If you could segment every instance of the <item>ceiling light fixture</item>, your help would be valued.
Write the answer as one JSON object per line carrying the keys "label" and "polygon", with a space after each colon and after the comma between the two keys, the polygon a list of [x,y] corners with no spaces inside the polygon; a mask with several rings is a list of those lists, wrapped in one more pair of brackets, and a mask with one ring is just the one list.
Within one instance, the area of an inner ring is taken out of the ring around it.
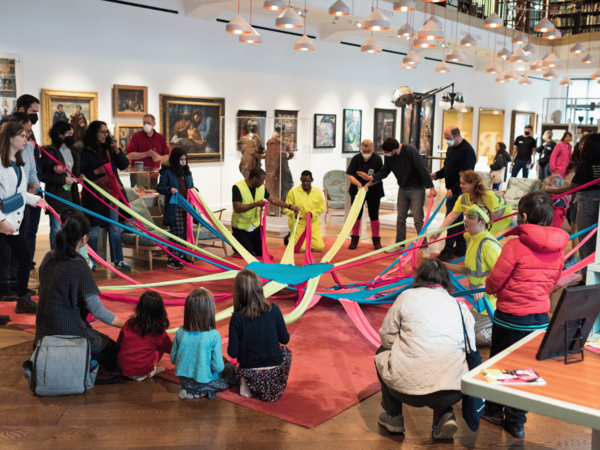
{"label": "ceiling light fixture", "polygon": [[600,68],[593,72],[592,75],[589,77],[592,79],[600,79]]}
{"label": "ceiling light fixture", "polygon": [[529,79],[527,75],[525,75],[520,79],[518,84],[521,85],[531,85],[532,83],[531,79]]}
{"label": "ceiling light fixture", "polygon": [[437,44],[435,40],[418,39],[414,39],[413,43],[413,47],[424,48],[432,48],[437,46]]}
{"label": "ceiling light fixture", "polygon": [[304,19],[304,33],[302,37],[295,42],[294,46],[294,50],[305,51],[315,51],[315,44],[307,37],[306,32],[306,23],[307,17],[306,0],[305,0]]}
{"label": "ceiling light fixture", "polygon": [[248,23],[240,14],[240,0],[238,0],[238,12],[237,16],[226,25],[226,32],[233,34],[251,34],[252,28]]}
{"label": "ceiling light fixture", "polygon": [[510,62],[515,62],[519,63],[524,62],[528,62],[530,59],[520,47],[518,50],[513,53],[510,57]]}
{"label": "ceiling light fixture", "polygon": [[511,43],[519,45],[522,45],[528,43],[528,36],[521,31],[514,35],[512,41],[511,39]]}
{"label": "ceiling light fixture", "polygon": [[523,50],[525,54],[530,55],[535,53],[535,47],[533,44],[529,43],[528,43],[522,47]]}
{"label": "ceiling light fixture", "polygon": [[262,39],[260,34],[252,27],[252,0],[250,0],[250,18],[251,34],[243,34],[239,36],[239,43],[255,44],[262,43]]}
{"label": "ceiling light fixture", "polygon": [[534,27],[534,31],[538,32],[539,33],[543,33],[554,30],[555,28],[554,24],[551,22],[546,18],[542,18]]}
{"label": "ceiling light fixture", "polygon": [[496,79],[495,81],[498,83],[506,83],[507,81],[504,74],[502,73],[500,73]]}
{"label": "ceiling light fixture", "polygon": [[445,53],[446,49],[445,40],[445,31],[447,28],[447,8],[445,8],[444,23],[444,27],[442,28],[444,33],[444,38],[442,41],[441,45],[443,50],[442,61],[436,66],[435,71],[435,72],[440,73],[447,73],[451,72],[451,68],[450,67],[445,61]]}
{"label": "ceiling light fixture", "polygon": [[496,55],[504,60],[505,60],[511,56],[511,53],[506,48],[502,48]]}
{"label": "ceiling light fixture", "polygon": [[465,59],[465,55],[460,52],[456,46],[454,49],[453,49],[446,55],[445,60],[448,61],[457,62],[466,60]]}
{"label": "ceiling light fixture", "polygon": [[484,20],[484,27],[489,28],[499,28],[504,26],[504,23],[502,19],[494,12]]}
{"label": "ceiling light fixture", "polygon": [[461,40],[460,45],[469,47],[472,46],[476,46],[477,44],[476,40],[469,33]]}
{"label": "ceiling light fixture", "polygon": [[415,65],[420,64],[421,61],[419,56],[412,50],[410,50],[408,54],[404,57],[402,63],[404,64],[408,64]]}
{"label": "ceiling light fixture", "polygon": [[361,46],[361,52],[366,53],[377,53],[382,52],[382,47],[372,36],[366,41]]}
{"label": "ceiling light fixture", "polygon": [[411,37],[415,35],[415,32],[413,28],[407,23],[400,28],[398,32],[398,37]]}
{"label": "ceiling light fixture", "polygon": [[488,68],[486,69],[486,73],[489,74],[497,74],[502,72],[502,70],[500,66],[495,62],[492,62]]}
{"label": "ceiling light fixture", "polygon": [[298,16],[294,9],[290,6],[287,7],[285,11],[278,16],[275,22],[275,26],[279,28],[303,28],[303,21]]}
{"label": "ceiling light fixture", "polygon": [[542,64],[544,67],[548,67],[552,68],[557,67],[561,67],[562,64],[559,58],[553,53],[552,52],[549,56],[544,59]]}
{"label": "ceiling light fixture", "polygon": [[531,65],[530,70],[535,71],[543,71],[545,70],[542,59],[538,59]]}
{"label": "ceiling light fixture", "polygon": [[385,31],[390,29],[391,25],[390,21],[384,16],[378,8],[378,2],[377,7],[363,22],[363,29],[367,30],[376,31]]}
{"label": "ceiling light fixture", "polygon": [[571,86],[573,83],[571,79],[567,76],[566,76],[560,81],[559,85],[564,86]]}
{"label": "ceiling light fixture", "polygon": [[429,21],[418,31],[417,36],[418,39],[435,40],[443,40],[443,34],[441,28],[434,23],[433,21]]}
{"label": "ceiling light fixture", "polygon": [[559,39],[562,37],[562,33],[557,29],[555,29],[543,33],[542,35],[542,39],[553,40]]}
{"label": "ceiling light fixture", "polygon": [[506,75],[506,77],[510,80],[518,80],[518,75],[515,70],[510,70]]}
{"label": "ceiling light fixture", "polygon": [[558,77],[558,76],[555,71],[551,68],[550,68],[543,74],[543,78],[549,79],[553,79]]}
{"label": "ceiling light fixture", "polygon": [[584,46],[578,41],[577,43],[570,48],[570,52],[573,53],[577,54],[586,52],[586,47]]}
{"label": "ceiling light fixture", "polygon": [[595,62],[595,58],[593,58],[589,52],[588,53],[585,58],[581,61],[585,64],[590,64],[594,62]]}
{"label": "ceiling light fixture", "polygon": [[350,14],[350,8],[341,0],[337,0],[329,9],[328,13],[329,15],[340,16],[346,16]]}
{"label": "ceiling light fixture", "polygon": [[286,8],[285,3],[281,0],[266,0],[264,3],[263,8],[267,10],[274,10],[272,11],[281,10],[285,10]]}
{"label": "ceiling light fixture", "polygon": [[404,12],[415,11],[416,8],[415,3],[413,0],[397,0],[393,5],[393,10],[398,11]]}
{"label": "ceiling light fixture", "polygon": [[447,73],[451,72],[451,68],[450,67],[445,61],[442,61],[436,66],[435,71],[435,72],[442,73]]}

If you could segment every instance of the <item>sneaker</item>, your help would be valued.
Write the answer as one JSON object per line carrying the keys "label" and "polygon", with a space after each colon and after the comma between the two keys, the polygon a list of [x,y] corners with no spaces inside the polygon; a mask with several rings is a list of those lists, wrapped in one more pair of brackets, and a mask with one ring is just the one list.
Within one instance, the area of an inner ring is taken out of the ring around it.
{"label": "sneaker", "polygon": [[430,259],[431,257],[430,252],[428,248],[429,247],[424,247],[421,253],[423,259]]}
{"label": "sneaker", "polygon": [[284,245],[288,246],[287,245],[289,244],[289,240],[291,235],[291,233],[288,233],[284,238]]}
{"label": "sneaker", "polygon": [[0,325],[6,325],[10,320],[10,316],[6,315],[0,315]]}
{"label": "sneaker", "polygon": [[385,253],[388,254],[398,253],[406,249],[404,245],[400,245],[402,246],[398,246],[385,250]]}
{"label": "sneaker", "polygon": [[115,268],[116,268],[122,271],[129,271],[131,270],[131,266],[130,266],[123,261],[121,261],[115,264]]}
{"label": "sneaker", "polygon": [[17,314],[37,314],[37,303],[31,300],[32,299],[28,296],[24,297],[18,297],[16,306],[14,310]]}
{"label": "sneaker", "polygon": [[178,393],[178,398],[183,400],[187,398],[187,391],[184,389],[180,389]]}
{"label": "sneaker", "polygon": [[166,267],[175,270],[179,270],[183,268],[184,267],[183,263],[180,262],[174,259],[169,259]]}
{"label": "sneaker", "polygon": [[434,439],[443,440],[449,440],[454,439],[456,433],[458,429],[456,418],[453,412],[451,411],[443,415],[438,422],[435,429],[431,432]]}
{"label": "sneaker", "polygon": [[518,424],[512,424],[508,422],[504,422],[503,426],[504,430],[508,432],[515,438],[524,438],[525,436],[524,428],[524,424],[516,423]]}
{"label": "sneaker", "polygon": [[501,410],[500,412],[495,414],[491,414],[486,407],[486,410],[482,416],[483,419],[495,425],[502,425],[503,423],[503,413]]}
{"label": "sneaker", "polygon": [[404,420],[402,415],[394,416],[395,417],[389,416],[385,411],[379,415],[378,423],[392,433],[404,433],[405,431],[404,424]]}
{"label": "sneaker", "polygon": [[188,255],[184,255],[184,256],[180,258],[187,263],[192,264],[194,263],[193,259],[189,256]]}
{"label": "sneaker", "polygon": [[579,258],[577,257],[572,256],[566,261],[564,265],[563,270],[565,270],[573,266],[579,262]]}
{"label": "sneaker", "polygon": [[453,251],[449,251],[445,249],[435,258],[438,260],[442,262],[449,262],[456,258]]}

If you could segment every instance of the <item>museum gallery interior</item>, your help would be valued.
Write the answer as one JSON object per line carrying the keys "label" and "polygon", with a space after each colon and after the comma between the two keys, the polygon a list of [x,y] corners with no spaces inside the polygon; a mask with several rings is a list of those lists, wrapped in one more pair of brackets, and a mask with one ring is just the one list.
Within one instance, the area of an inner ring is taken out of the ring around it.
{"label": "museum gallery interior", "polygon": [[461,448],[600,449],[600,257],[596,257],[600,180],[600,1],[590,0],[0,0],[0,346],[0,449],[216,448],[297,449]]}

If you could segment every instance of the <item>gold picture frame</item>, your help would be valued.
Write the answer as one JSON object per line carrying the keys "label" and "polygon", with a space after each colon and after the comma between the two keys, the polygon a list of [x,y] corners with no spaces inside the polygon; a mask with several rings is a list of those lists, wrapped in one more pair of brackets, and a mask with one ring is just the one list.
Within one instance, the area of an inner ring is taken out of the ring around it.
{"label": "gold picture frame", "polygon": [[87,91],[67,91],[47,89],[41,89],[42,115],[42,143],[48,146],[51,142],[48,134],[50,129],[55,122],[60,120],[68,122],[74,125],[74,131],[76,131],[76,140],[80,140],[88,125],[93,121],[98,120],[98,93]]}
{"label": "gold picture frame", "polygon": [[144,117],[148,112],[148,86],[113,85],[113,117],[120,117],[135,118]]}
{"label": "gold picture frame", "polygon": [[125,153],[131,137],[135,132],[143,130],[143,124],[124,124],[118,123],[115,124],[114,137],[117,142],[118,147],[122,149]]}

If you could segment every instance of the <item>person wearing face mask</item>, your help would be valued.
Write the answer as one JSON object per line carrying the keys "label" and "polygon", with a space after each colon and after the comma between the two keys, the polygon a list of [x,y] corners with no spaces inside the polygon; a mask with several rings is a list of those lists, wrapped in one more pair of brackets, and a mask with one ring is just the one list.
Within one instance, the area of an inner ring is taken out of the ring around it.
{"label": "person wearing face mask", "polygon": [[[76,177],[80,177],[80,164],[81,156],[80,149],[76,147],[71,124],[62,120],[53,125],[49,132],[51,144],[42,148],[49,154],[43,153],[42,158],[43,180],[45,184],[45,190],[49,193],[65,200],[80,205],[79,189],[75,178],[65,170],[63,166],[56,163],[48,154],[68,168]],[[48,212],[50,223],[50,247],[54,250],[56,233],[62,228],[61,222]],[[59,215],[71,207],[47,194],[46,201]]]}
{"label": "person wearing face mask", "polygon": [[[374,152],[374,147],[372,141],[368,140],[364,140],[361,144],[360,153],[355,155],[352,159],[346,171],[346,173],[351,184],[349,190],[351,201],[352,204],[359,190],[370,181],[361,177],[358,173],[362,173],[372,176],[380,172],[383,166],[382,158]],[[377,182],[368,190],[365,198],[371,223],[371,230],[373,246],[376,250],[381,248],[379,213],[381,199],[384,195],[383,185],[381,182]],[[352,250],[356,249],[359,243],[360,235],[360,228],[363,211],[362,207],[358,216],[351,233],[351,242],[348,248]]]}
{"label": "person wearing face mask", "polygon": [[521,170],[523,171],[523,178],[528,178],[529,170],[533,161],[535,161],[535,156],[537,141],[531,136],[532,132],[532,125],[527,125],[524,129],[524,134],[516,138],[514,143],[512,159],[513,166],[512,169],[512,177],[516,178]]}
{"label": "person wearing face mask", "polygon": [[[382,145],[382,149],[385,156],[384,164],[380,172],[371,176],[363,172],[358,172],[359,177],[369,181],[365,186],[368,191],[374,183],[380,182],[393,172],[398,182],[397,218],[396,243],[406,240],[406,221],[409,209],[412,210],[416,231],[421,233],[424,223],[424,206],[426,194],[426,188],[430,188],[430,195],[435,196],[437,194],[419,151],[414,146],[407,144],[400,144],[395,138],[387,138]],[[400,251],[406,246],[402,245],[388,249],[385,253],[395,253]],[[427,247],[423,251],[423,256],[428,257],[429,253]]]}
{"label": "person wearing face mask", "polygon": [[[150,114],[146,114],[143,118],[143,129],[133,134],[126,149],[128,159],[131,161],[143,161],[144,167],[157,168],[169,161],[169,149],[165,137],[154,129],[156,125],[155,117]],[[159,174],[154,172],[150,174],[150,189],[156,189]],[[130,174],[131,186],[138,184],[140,180],[137,174]]]}
{"label": "person wearing face mask", "polygon": [[[460,185],[460,173],[469,170],[474,170],[476,162],[476,155],[474,150],[470,143],[461,136],[459,128],[454,125],[448,125],[444,131],[444,137],[448,146],[444,167],[438,171],[430,174],[432,180],[445,179],[447,191],[446,210],[446,216],[452,214],[454,206],[462,192]],[[437,258],[444,263],[452,260],[456,257],[461,257],[465,255],[467,246],[465,238],[461,235],[446,240],[444,248]],[[464,230],[464,225],[460,225],[452,228],[452,234],[458,233]],[[464,221],[462,212],[453,223]]]}

